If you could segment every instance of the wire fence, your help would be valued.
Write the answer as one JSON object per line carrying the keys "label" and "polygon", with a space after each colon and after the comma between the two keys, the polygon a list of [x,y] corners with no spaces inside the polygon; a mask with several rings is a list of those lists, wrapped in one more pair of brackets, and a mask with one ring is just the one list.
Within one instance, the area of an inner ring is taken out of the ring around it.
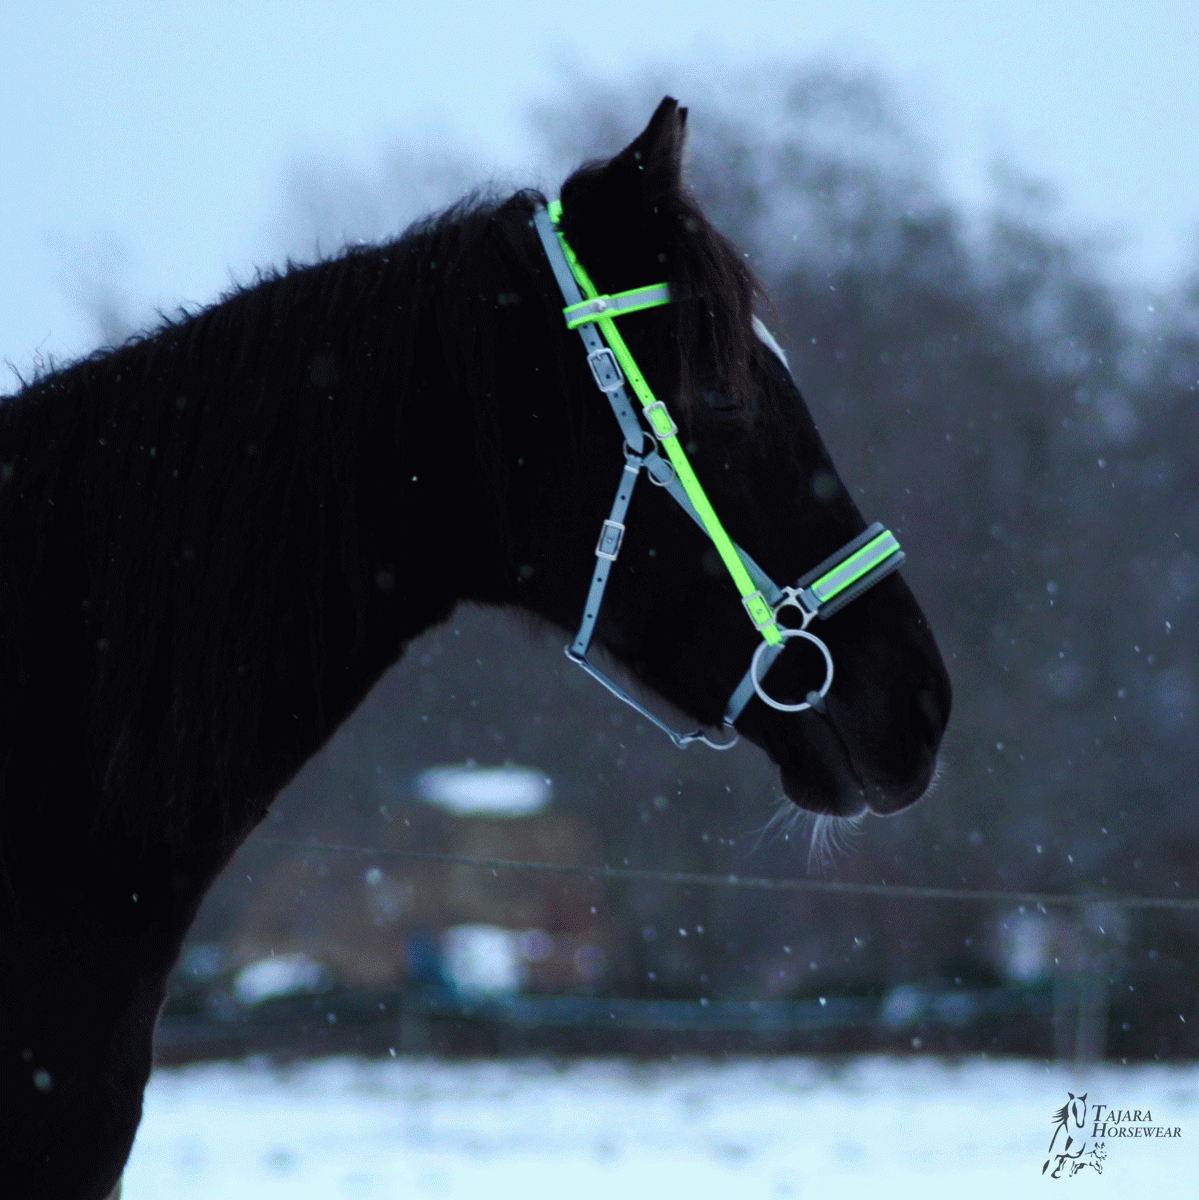
{"label": "wire fence", "polygon": [[1101,892],[1055,893],[940,887],[802,879],[791,879],[659,870],[626,866],[562,864],[465,856],[380,846],[357,846],[251,836],[246,843],[311,852],[386,857],[511,872],[551,874],[591,878],[670,883],[682,885],[833,894],[873,895],[899,900],[936,900],[960,902],[992,902],[1041,907],[1077,907],[1099,904],[1146,910],[1199,911],[1199,897],[1150,897]]}
{"label": "wire fence", "polygon": [[[1199,899],[1188,896],[1145,896],[1093,890],[1066,893],[768,877],[481,856],[385,846],[254,836],[245,845],[308,856],[405,861],[463,868],[500,877],[589,880],[834,897],[865,896],[893,902],[985,904],[1044,913],[1077,910],[1079,919],[1058,928],[1047,969],[997,976],[953,970],[933,971],[902,983],[883,972],[877,979],[805,976],[799,991],[744,998],[697,974],[693,996],[668,988],[660,993],[597,995],[592,983],[523,979],[509,985],[479,984],[430,932],[417,928],[393,947],[408,965],[401,977],[370,982],[332,957],[318,987],[278,981],[263,994],[243,995],[241,972],[260,970],[262,959],[216,958],[197,974],[184,962],[155,1040],[160,1064],[261,1053],[309,1057],[333,1054],[495,1054],[856,1053],[864,1051],[958,1053],[995,1050],[1083,1060],[1111,1057],[1193,1057],[1196,1045],[1185,1011],[1190,991],[1176,976],[1147,975],[1126,970],[1131,958],[1112,908],[1189,914],[1199,911]],[[281,947],[298,961],[355,940],[355,928],[336,925],[312,941]],[[517,932],[505,944],[517,957],[532,952]],[[567,958],[578,948],[565,934]]]}

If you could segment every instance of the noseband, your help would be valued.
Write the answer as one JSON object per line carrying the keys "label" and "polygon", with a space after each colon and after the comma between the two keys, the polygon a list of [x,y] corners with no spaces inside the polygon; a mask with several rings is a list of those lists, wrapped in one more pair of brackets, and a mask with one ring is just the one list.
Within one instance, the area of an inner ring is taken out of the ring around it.
{"label": "noseband", "polygon": [[[833,681],[833,658],[827,645],[807,628],[817,618],[827,618],[902,565],[905,557],[893,535],[876,522],[789,587],[779,587],[726,533],[707,498],[677,438],[678,429],[663,403],[655,398],[616,327],[614,318],[671,302],[667,283],[601,296],[557,226],[561,213],[561,201],[552,201],[547,209],[538,207],[532,218],[563,296],[567,327],[579,332],[596,385],[605,393],[624,437],[625,464],[609,516],[603,524],[595,550],[596,562],[580,625],[565,654],[620,699],[666,733],[679,749],[697,740],[722,751],[737,741],[715,742],[701,729],[686,735],[669,727],[586,659],[612,564],[617,560],[625,530],[624,520],[638,475],[644,468],[651,482],[666,489],[687,515],[708,535],[735,583],[747,614],[761,638],[745,674],[728,699],[722,725],[731,729],[754,693],[773,709],[785,712],[825,711],[824,699]],[[812,642],[825,659],[825,677],[822,686],[799,704],[783,704],[767,694],[761,680],[791,638]],[[788,606],[799,610],[800,627],[779,627],[777,615]],[[625,388],[631,385],[650,429],[641,426]],[[765,333],[755,317],[755,329]]]}

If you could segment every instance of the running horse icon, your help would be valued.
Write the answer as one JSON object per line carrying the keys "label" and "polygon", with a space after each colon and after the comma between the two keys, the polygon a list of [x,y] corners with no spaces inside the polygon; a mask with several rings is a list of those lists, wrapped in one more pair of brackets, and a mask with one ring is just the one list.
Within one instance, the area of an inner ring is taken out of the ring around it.
{"label": "running horse icon", "polygon": [[[1058,1178],[1067,1161],[1071,1162],[1071,1175],[1087,1164],[1076,1162],[1087,1148],[1084,1140],[1074,1154],[1069,1153],[1076,1139],[1069,1131],[1072,1122],[1075,1129],[1083,1129],[1086,1123],[1087,1101],[1086,1092],[1077,1097],[1072,1093],[1068,1093],[1069,1101],[1054,1114],[1055,1126],[1049,1149],[1049,1155],[1042,1168],[1043,1176],[1052,1162],[1057,1161],[1050,1178]],[[1055,1155],[1054,1149],[1058,1136],[1063,1133],[1066,1135],[1062,1151]]]}

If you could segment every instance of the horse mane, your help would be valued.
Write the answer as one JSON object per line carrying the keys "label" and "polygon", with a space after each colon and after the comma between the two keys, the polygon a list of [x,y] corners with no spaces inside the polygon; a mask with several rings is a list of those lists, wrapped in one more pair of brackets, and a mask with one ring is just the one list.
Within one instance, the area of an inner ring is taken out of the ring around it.
{"label": "horse mane", "polygon": [[[265,274],[198,312],[183,312],[147,333],[40,375],[0,404],[0,522],[6,548],[0,568],[0,677],[20,681],[45,671],[45,595],[52,588],[71,595],[70,605],[57,601],[64,642],[79,626],[72,679],[84,680],[92,775],[101,792],[99,816],[143,837],[174,825],[181,841],[198,809],[191,780],[204,777],[226,825],[243,789],[270,672],[254,669],[283,616],[274,580],[300,540],[312,575],[304,583],[314,610],[331,587],[347,597],[359,642],[379,573],[396,565],[382,559],[369,481],[358,478],[362,433],[380,404],[393,404],[392,428],[401,447],[406,407],[430,398],[406,396],[418,343],[439,336],[451,387],[474,401],[476,454],[484,464],[496,462],[495,388],[486,377],[487,342],[493,340],[495,301],[543,252],[522,233],[538,195],[521,192],[503,201],[473,195],[382,245],[349,247],[332,259]],[[319,680],[326,668],[326,634],[319,611],[310,611],[303,653]],[[336,521],[318,521],[307,496],[337,511]],[[263,528],[267,512],[288,512],[287,528]],[[170,697],[168,712],[151,712],[144,697]],[[492,252],[499,226],[505,254]]]}
{"label": "horse mane", "polygon": [[[557,326],[562,302],[530,220],[541,194],[524,190],[503,198],[470,196],[385,244],[349,247],[327,261],[265,273],[204,309],[164,319],[159,328],[37,376],[0,404],[0,523],[6,546],[0,569],[0,676],[21,682],[45,671],[45,629],[62,627],[62,653],[85,688],[80,698],[100,801],[96,820],[182,844],[202,808],[224,825],[247,799],[265,808],[274,795],[244,796],[269,678],[262,657],[283,638],[277,579],[304,544],[306,642],[288,648],[309,660],[318,683],[330,668],[320,597],[341,595],[362,640],[368,604],[392,569],[377,527],[374,483],[354,467],[363,457],[362,432],[388,403],[395,446],[402,448],[406,406],[432,401],[406,392],[417,350],[438,343],[449,387],[473,406],[475,464],[496,503],[501,541],[508,480],[501,407],[515,383],[495,378],[500,311],[519,303],[522,317],[545,320],[564,395],[583,366],[581,348]],[[740,402],[764,351],[750,324],[758,284],[743,261],[676,182],[636,224],[595,217],[586,225],[584,198],[605,166],[592,162],[575,171],[563,187],[565,229],[596,279],[615,291],[668,278],[675,297],[664,326],[678,389],[673,398],[684,411],[701,379],[718,376],[727,394]],[[288,512],[284,528],[262,528],[268,512]],[[317,519],[314,499],[337,512],[336,520]],[[665,244],[668,267],[649,248]]]}

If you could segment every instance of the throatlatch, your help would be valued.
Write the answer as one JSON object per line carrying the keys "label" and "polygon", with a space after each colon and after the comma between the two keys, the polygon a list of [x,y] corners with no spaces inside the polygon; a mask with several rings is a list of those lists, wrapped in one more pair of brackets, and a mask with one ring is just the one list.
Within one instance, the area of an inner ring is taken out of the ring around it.
{"label": "throatlatch", "polygon": [[[654,484],[663,487],[711,539],[741,596],[747,615],[762,638],[746,673],[730,697],[722,722],[730,729],[754,693],[778,711],[824,710],[824,700],[833,680],[833,660],[827,645],[807,628],[814,619],[831,615],[903,564],[905,557],[895,537],[877,522],[790,587],[780,588],[724,531],[677,438],[678,429],[662,401],[656,400],[616,327],[614,318],[671,302],[667,283],[601,296],[557,226],[561,212],[561,201],[552,201],[548,209],[536,208],[533,221],[564,299],[566,326],[579,332],[595,382],[606,395],[623,434],[625,463],[609,517],[604,521],[595,549],[596,563],[578,631],[565,654],[620,699],[666,733],[679,749],[697,740],[722,751],[737,741],[715,742],[701,729],[685,735],[669,727],[586,659],[609,575],[622,543],[628,506],[642,468]],[[824,683],[799,704],[781,704],[765,692],[761,681],[789,639],[805,639],[821,650],[826,668]],[[801,626],[780,628],[776,616],[784,606],[799,609]],[[649,430],[640,424],[626,389],[626,382],[637,396]],[[755,329],[773,349],[772,340],[754,317]]]}

